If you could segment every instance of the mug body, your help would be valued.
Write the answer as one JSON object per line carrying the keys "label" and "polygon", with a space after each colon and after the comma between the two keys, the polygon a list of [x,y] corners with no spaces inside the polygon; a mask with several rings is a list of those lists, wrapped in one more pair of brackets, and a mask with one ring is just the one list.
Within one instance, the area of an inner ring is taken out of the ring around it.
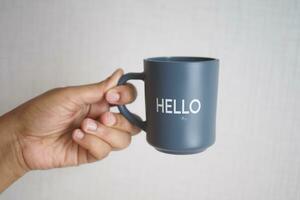
{"label": "mug body", "polygon": [[144,69],[146,112],[147,126],[146,124],[147,141],[158,150],[166,153],[177,154],[191,154],[200,152],[205,150],[215,142],[216,116],[217,101],[218,79],[219,62],[217,59],[200,57],[158,57],[156,58],[149,58],[144,60]]}

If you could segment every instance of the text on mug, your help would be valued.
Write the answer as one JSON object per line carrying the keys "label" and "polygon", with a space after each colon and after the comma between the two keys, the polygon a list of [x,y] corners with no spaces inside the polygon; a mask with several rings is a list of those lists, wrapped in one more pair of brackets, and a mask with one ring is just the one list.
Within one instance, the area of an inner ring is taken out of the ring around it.
{"label": "text on mug", "polygon": [[200,111],[201,107],[201,103],[199,99],[192,99],[190,102],[186,103],[186,101],[184,99],[180,100],[164,98],[156,98],[156,111],[158,112],[170,114],[188,114],[193,113],[191,114],[196,114]]}

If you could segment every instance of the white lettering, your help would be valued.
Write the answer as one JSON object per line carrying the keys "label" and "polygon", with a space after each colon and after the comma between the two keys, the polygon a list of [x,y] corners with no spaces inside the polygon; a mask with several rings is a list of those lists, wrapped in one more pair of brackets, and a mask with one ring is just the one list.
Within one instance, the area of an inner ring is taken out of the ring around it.
{"label": "white lettering", "polygon": [[161,107],[161,112],[164,113],[164,99],[161,100],[161,104],[158,103],[158,98],[156,98],[156,109],[158,113],[159,111],[159,107]]}
{"label": "white lettering", "polygon": [[[199,100],[197,99],[193,99],[190,103],[189,108],[191,112],[191,113],[195,114],[199,112],[201,108],[201,104]],[[196,103],[197,108],[195,111],[193,108],[193,104]]]}
{"label": "white lettering", "polygon": [[185,100],[183,98],[182,103],[182,114],[189,114],[189,111],[186,111],[185,108]]}
{"label": "white lettering", "polygon": [[[196,114],[200,112],[201,108],[201,103],[199,99],[193,99],[189,102],[186,102],[186,100],[182,99],[179,101],[175,99],[171,99],[167,98],[168,99],[160,98],[156,98],[156,112],[159,112],[169,114]],[[181,106],[180,104],[181,102]]]}
{"label": "white lettering", "polygon": [[172,108],[172,104],[169,103],[172,103],[172,99],[165,99],[165,113],[172,114],[172,110],[168,110],[168,108]]}
{"label": "white lettering", "polygon": [[174,108],[173,113],[176,114],[181,114],[181,111],[179,111],[175,108],[177,108],[176,99],[174,99],[173,102],[173,110]]}

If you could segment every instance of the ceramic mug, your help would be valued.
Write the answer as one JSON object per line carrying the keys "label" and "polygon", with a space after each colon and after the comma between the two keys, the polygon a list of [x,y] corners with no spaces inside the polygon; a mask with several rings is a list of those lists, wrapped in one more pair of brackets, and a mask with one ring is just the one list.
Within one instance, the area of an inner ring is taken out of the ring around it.
{"label": "ceramic mug", "polygon": [[128,110],[125,105],[118,106],[119,111],[133,124],[145,131],[148,143],[158,150],[162,152],[173,154],[192,154],[202,152],[215,142],[216,116],[217,102],[218,82],[219,60],[214,58],[200,57],[157,57],[144,59],[144,71],[140,73],[127,73],[120,78],[118,85],[124,84],[129,80],[133,79],[144,80],[145,86],[146,122],[139,117]]}

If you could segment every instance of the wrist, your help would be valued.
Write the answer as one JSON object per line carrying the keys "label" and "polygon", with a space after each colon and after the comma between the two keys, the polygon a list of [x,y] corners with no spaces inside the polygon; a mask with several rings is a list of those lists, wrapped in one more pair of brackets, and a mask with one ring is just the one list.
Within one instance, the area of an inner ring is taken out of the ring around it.
{"label": "wrist", "polygon": [[2,191],[11,184],[26,173],[28,170],[24,161],[20,144],[19,145],[18,134],[19,134],[17,122],[12,113],[8,113],[3,116],[0,116],[0,160],[0,191]]}

